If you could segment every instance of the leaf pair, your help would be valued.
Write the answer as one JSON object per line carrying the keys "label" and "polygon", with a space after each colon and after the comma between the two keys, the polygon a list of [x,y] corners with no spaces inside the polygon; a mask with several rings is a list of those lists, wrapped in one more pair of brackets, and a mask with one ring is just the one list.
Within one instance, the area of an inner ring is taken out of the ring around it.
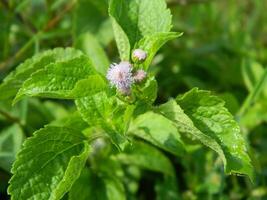
{"label": "leaf pair", "polygon": [[115,38],[120,56],[121,60],[130,60],[130,56],[132,49],[136,48],[140,48],[144,50],[148,53],[148,58],[144,64],[143,68],[147,70],[154,56],[161,46],[169,40],[179,37],[181,33],[170,32],[172,25],[172,17],[169,9],[167,9],[166,4],[164,0],[128,0],[130,1],[122,0],[110,0],[109,12],[112,22],[114,33]]}

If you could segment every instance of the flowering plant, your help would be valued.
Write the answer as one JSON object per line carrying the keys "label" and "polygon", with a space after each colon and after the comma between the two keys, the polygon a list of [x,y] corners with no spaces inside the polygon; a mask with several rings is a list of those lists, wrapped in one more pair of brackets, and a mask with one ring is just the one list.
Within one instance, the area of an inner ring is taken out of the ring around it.
{"label": "flowering plant", "polygon": [[[167,199],[179,199],[176,177],[175,171],[169,159],[163,152],[167,152],[176,157],[181,158],[188,151],[191,144],[198,143],[205,145],[217,153],[224,166],[225,174],[245,174],[253,181],[253,169],[244,138],[241,134],[238,124],[224,105],[224,101],[210,92],[195,88],[160,105],[154,103],[157,97],[157,82],[150,68],[151,63],[158,50],[168,41],[180,37],[181,33],[171,32],[172,22],[172,16],[164,0],[111,0],[109,4],[109,13],[120,58],[118,63],[102,66],[98,65],[93,58],[73,48],[58,48],[40,53],[22,63],[17,69],[6,78],[0,87],[0,92],[8,91],[8,97],[14,97],[13,104],[23,101],[27,97],[36,97],[73,100],[77,109],[71,116],[51,123],[37,131],[25,141],[12,167],[12,176],[8,190],[13,200],[37,199],[44,200],[55,200],[63,198],[76,199],[108,199],[117,200],[129,198],[137,193],[137,188],[131,187],[131,183],[139,181],[142,168],[162,174],[162,179],[156,184],[158,196]],[[122,179],[128,175],[129,180]],[[160,188],[165,188],[164,193]]]}

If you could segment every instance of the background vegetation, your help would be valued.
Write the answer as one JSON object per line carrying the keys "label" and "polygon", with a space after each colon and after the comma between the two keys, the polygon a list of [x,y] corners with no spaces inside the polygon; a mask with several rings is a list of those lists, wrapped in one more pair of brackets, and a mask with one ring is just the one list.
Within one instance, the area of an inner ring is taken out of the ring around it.
{"label": "background vegetation", "polygon": [[[152,70],[156,75],[159,85],[159,95],[156,103],[162,103],[173,97],[194,87],[210,90],[223,98],[226,102],[227,107],[239,123],[250,148],[250,153],[257,171],[255,183],[251,183],[247,177],[229,176],[224,174],[221,162],[215,153],[199,145],[190,146],[185,156],[179,159],[168,155],[175,166],[180,192],[183,199],[267,199],[267,123],[267,87],[266,83],[267,47],[267,1],[259,0],[228,0],[224,1],[208,0],[168,0],[167,2],[172,11],[174,25],[173,30],[185,32],[182,37],[167,44],[154,59]],[[22,61],[41,51],[52,48],[73,46],[93,57],[95,52],[90,49],[91,45],[98,48],[98,56],[102,54],[101,45],[109,56],[110,61],[115,62],[119,60],[107,11],[107,0],[82,0],[0,0],[0,76],[1,80]],[[55,120],[60,120],[72,112],[73,106],[70,102],[47,99],[38,100],[34,98],[22,101],[13,108],[10,100],[3,97],[8,94],[0,94],[0,199],[7,199],[6,190],[10,176],[10,168],[16,154],[25,138],[31,135],[34,131]],[[151,183],[155,174],[146,171],[144,178],[140,182],[138,191],[140,199],[153,199],[155,194]],[[101,60],[109,64],[108,60]]]}

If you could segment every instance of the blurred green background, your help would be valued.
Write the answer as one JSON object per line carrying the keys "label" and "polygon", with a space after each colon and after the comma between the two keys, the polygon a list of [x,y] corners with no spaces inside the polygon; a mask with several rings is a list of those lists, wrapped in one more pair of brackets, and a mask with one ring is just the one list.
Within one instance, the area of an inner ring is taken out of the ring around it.
{"label": "blurred green background", "polygon": [[[250,149],[250,153],[256,168],[257,175],[254,185],[246,177],[234,176],[226,176],[216,154],[201,146],[190,147],[185,157],[177,158],[170,157],[176,168],[180,192],[182,197],[189,200],[200,199],[267,199],[267,83],[255,97],[250,105],[246,105],[246,99],[250,98],[253,93],[258,82],[265,79],[264,72],[267,65],[267,1],[261,0],[167,0],[168,6],[171,10],[173,15],[173,30],[185,33],[182,37],[165,45],[155,57],[151,70],[156,76],[159,83],[159,91],[157,103],[162,103],[173,97],[194,87],[210,90],[224,99],[227,107],[239,123],[243,134],[247,139]],[[91,47],[97,48],[100,55],[104,53],[101,46],[108,55],[111,63],[119,61],[118,55],[107,11],[107,0],[0,0],[0,80],[27,58],[41,51],[57,47],[73,46],[98,59]],[[7,200],[6,189],[10,175],[10,168],[16,154],[25,138],[44,125],[54,120],[62,118],[74,109],[70,102],[32,99],[23,101],[11,108],[10,100],[2,98],[5,94],[0,94],[0,199]],[[140,185],[139,192],[140,199],[153,199],[153,188],[149,187],[149,173]]]}

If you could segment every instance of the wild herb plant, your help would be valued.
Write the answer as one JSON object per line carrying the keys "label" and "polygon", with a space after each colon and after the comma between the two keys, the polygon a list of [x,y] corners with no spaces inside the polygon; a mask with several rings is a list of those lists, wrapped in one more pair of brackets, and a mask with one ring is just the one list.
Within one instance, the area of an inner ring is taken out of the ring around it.
{"label": "wild herb plant", "polygon": [[172,24],[172,16],[164,0],[144,0],[140,1],[132,0],[109,0],[109,13],[119,54],[119,61],[108,64],[101,58],[107,56],[100,54],[91,57],[73,48],[57,48],[40,53],[25,61],[6,77],[0,87],[0,98],[13,98],[13,104],[22,103],[26,97],[34,97],[70,100],[75,103],[76,109],[71,116],[49,123],[26,139],[16,158],[11,171],[13,175],[8,188],[8,192],[14,200],[34,199],[55,200],[63,198],[70,199],[106,199],[117,200],[134,198],[138,190],[136,184],[142,176],[141,169],[161,173],[162,177],[155,186],[158,199],[179,199],[176,174],[174,167],[164,152],[172,154],[174,158],[182,159],[186,151],[190,151],[191,145],[197,143],[202,144],[218,154],[223,165],[226,174],[239,174],[248,176],[252,181],[254,176],[252,163],[248,154],[247,145],[238,125],[229,111],[225,108],[223,100],[208,91],[195,88],[183,94],[179,94],[161,105],[154,105],[157,95],[158,84],[150,67],[154,57],[159,49],[170,40],[180,39],[181,33],[171,32]]}

